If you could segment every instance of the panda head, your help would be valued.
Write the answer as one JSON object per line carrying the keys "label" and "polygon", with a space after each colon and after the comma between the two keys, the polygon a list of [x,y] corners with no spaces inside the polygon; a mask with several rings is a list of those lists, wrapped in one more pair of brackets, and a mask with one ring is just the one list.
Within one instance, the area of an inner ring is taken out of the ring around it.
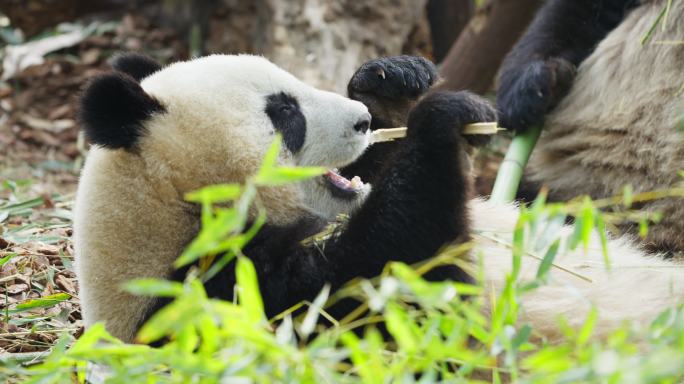
{"label": "panda head", "polygon": [[257,171],[262,159],[277,133],[282,135],[284,144],[278,160],[281,165],[322,166],[332,170],[324,176],[304,183],[293,189],[279,191],[264,199],[284,199],[289,201],[278,206],[300,205],[325,215],[333,215],[344,209],[358,205],[364,195],[362,188],[355,188],[333,170],[353,162],[369,144],[370,113],[363,104],[333,93],[322,91],[305,84],[262,57],[246,55],[213,55],[163,67],[143,56],[128,53],[113,60],[114,71],[94,78],[87,87],[81,99],[80,119],[87,138],[95,145],[93,151],[117,153],[122,160],[140,165],[141,177],[166,180],[180,196],[192,190],[211,184],[243,182]]}

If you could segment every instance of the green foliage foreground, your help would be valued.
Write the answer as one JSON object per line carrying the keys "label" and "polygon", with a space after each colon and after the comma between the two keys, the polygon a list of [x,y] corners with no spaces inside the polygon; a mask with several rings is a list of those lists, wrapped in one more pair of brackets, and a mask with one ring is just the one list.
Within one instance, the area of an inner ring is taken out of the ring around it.
{"label": "green foliage foreground", "polygon": [[[355,281],[331,296],[327,287],[314,299],[271,319],[266,319],[253,264],[239,251],[265,220],[262,212],[253,227],[246,228],[249,206],[259,207],[256,189],[262,187],[300,180],[323,172],[318,168],[297,169],[276,167],[278,141],[268,154],[260,173],[243,185],[222,185],[209,187],[187,196],[202,205],[202,230],[177,261],[177,267],[199,260],[201,266],[183,283],[147,279],[130,282],[125,288],[134,293],[173,298],[173,302],[153,316],[138,334],[139,341],[169,340],[161,349],[139,344],[125,344],[109,335],[101,324],[90,328],[75,342],[66,333],[42,363],[28,367],[13,362],[0,367],[0,373],[10,380],[34,383],[59,383],[104,379],[112,383],[162,382],[193,383],[235,382],[246,383],[292,382],[313,383],[361,382],[368,383],[401,382],[606,382],[617,383],[680,382],[684,377],[684,314],[676,308],[665,312],[646,329],[637,329],[627,324],[602,342],[591,338],[597,311],[592,311],[582,329],[571,329],[550,313],[548,321],[558,321],[566,336],[561,343],[549,344],[535,336],[535,330],[518,320],[520,297],[530,290],[542,289],[556,254],[586,243],[592,232],[603,233],[606,224],[595,203],[585,200],[563,205],[545,203],[543,197],[522,213],[511,246],[512,271],[505,289],[497,298],[478,285],[426,281],[420,276],[439,263],[463,263],[470,244],[449,247],[432,260],[420,265],[389,264],[383,274],[374,280]],[[234,303],[207,298],[201,283],[235,258],[238,287]],[[345,297],[354,297],[364,304],[344,319],[330,319],[332,326],[320,326],[319,317],[327,317],[325,305]],[[528,249],[541,249],[544,257],[534,282],[518,282],[520,261]],[[573,235],[561,242],[556,233],[545,230],[563,223],[569,213],[577,218]],[[383,338],[377,326],[383,320],[392,339]],[[622,203],[627,206],[634,198],[627,189]],[[483,313],[483,300],[492,301],[490,313]],[[475,266],[473,274],[482,276]]]}

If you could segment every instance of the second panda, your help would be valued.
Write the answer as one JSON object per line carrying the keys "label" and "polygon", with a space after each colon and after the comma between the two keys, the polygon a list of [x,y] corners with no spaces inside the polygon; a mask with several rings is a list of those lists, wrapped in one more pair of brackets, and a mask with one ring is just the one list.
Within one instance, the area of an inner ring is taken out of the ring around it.
{"label": "second panda", "polygon": [[[562,202],[584,194],[596,199],[620,195],[625,185],[630,183],[635,193],[682,188],[684,180],[678,173],[684,169],[684,73],[682,69],[684,61],[684,2],[661,0],[548,0],[528,30],[507,58],[502,68],[497,100],[502,126],[520,131],[543,123],[545,129],[533,154],[526,174],[528,195],[535,194],[540,185],[548,186],[550,199]],[[652,226],[641,243],[649,250],[677,257],[684,257],[684,201],[681,196],[643,202],[638,208],[646,213],[660,212],[663,218]],[[637,225],[628,224],[622,227],[636,238],[639,230]]]}

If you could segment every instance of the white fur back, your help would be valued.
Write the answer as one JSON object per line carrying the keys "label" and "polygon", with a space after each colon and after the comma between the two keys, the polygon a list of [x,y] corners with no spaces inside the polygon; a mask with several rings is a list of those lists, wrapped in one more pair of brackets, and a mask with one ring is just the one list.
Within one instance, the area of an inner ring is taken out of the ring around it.
{"label": "white fur back", "polygon": [[[606,269],[599,240],[594,235],[586,253],[581,246],[574,252],[562,252],[562,245],[554,263],[591,280],[591,283],[558,268],[551,268],[548,284],[526,294],[521,299],[521,323],[528,322],[532,325],[537,337],[542,337],[552,342],[562,336],[556,321],[558,316],[564,316],[572,327],[580,328],[583,324],[593,306],[599,311],[594,333],[595,337],[603,337],[629,319],[639,325],[648,325],[660,312],[684,302],[684,264],[668,261],[656,256],[647,256],[624,239],[609,240],[610,270]],[[510,205],[501,205],[475,199],[471,204],[474,230],[477,246],[474,255],[483,258],[487,286],[499,295],[505,285],[506,276],[512,268],[512,252],[510,248],[501,244],[510,244],[518,215],[517,208]],[[522,258],[521,281],[531,281],[535,278],[540,262],[529,255]],[[565,226],[560,234],[568,237],[572,228]],[[502,242],[490,240],[491,236],[498,238]]]}

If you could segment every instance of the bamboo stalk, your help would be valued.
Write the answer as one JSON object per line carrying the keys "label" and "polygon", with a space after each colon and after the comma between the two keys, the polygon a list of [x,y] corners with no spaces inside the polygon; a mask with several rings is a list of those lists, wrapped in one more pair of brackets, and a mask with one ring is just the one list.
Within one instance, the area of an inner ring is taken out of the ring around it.
{"label": "bamboo stalk", "polygon": [[518,190],[522,177],[523,171],[528,161],[532,151],[541,133],[542,127],[539,126],[535,127],[529,127],[525,132],[516,134],[511,143],[504,159],[499,169],[495,183],[490,197],[490,201],[501,203],[506,203],[514,200]]}
{"label": "bamboo stalk", "polygon": [[[372,132],[371,143],[391,141],[406,137],[407,127],[397,127],[399,128],[379,129]],[[466,125],[462,133],[466,135],[493,135],[505,129],[498,127],[496,122],[485,122],[483,123],[475,123]]]}
{"label": "bamboo stalk", "polygon": [[[518,190],[524,169],[528,161],[532,151],[541,133],[541,127],[531,127],[523,133],[515,136],[499,169],[490,200],[496,202],[510,202],[514,200]],[[371,143],[385,142],[400,139],[406,136],[407,127],[397,127],[399,128],[380,129],[372,132]],[[505,129],[498,127],[496,122],[486,122],[469,124],[464,127],[463,134],[470,135],[493,135]]]}

